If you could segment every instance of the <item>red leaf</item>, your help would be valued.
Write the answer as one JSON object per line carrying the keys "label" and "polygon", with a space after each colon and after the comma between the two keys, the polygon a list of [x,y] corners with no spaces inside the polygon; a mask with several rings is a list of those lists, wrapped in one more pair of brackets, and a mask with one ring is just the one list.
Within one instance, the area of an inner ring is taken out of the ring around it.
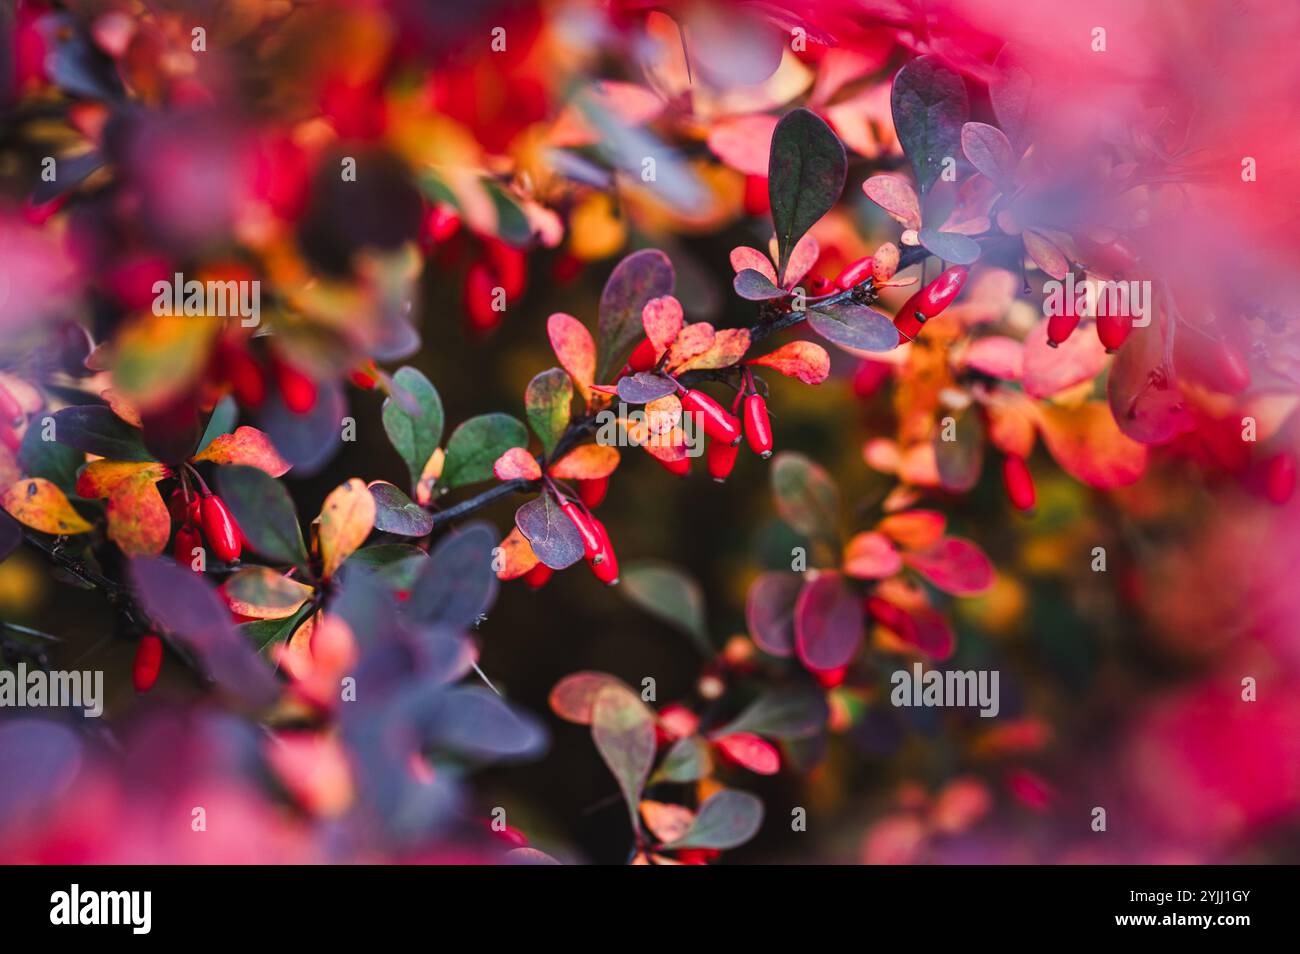
{"label": "red leaf", "polygon": [[724,757],[760,775],[774,775],[780,771],[780,757],[778,751],[771,743],[752,733],[740,732],[717,738],[712,740]]}
{"label": "red leaf", "polygon": [[955,537],[945,537],[928,550],[903,553],[903,561],[941,590],[957,596],[970,596],[983,592],[991,586],[993,581],[993,567],[988,558],[977,545],[966,539]]}
{"label": "red leaf", "polygon": [[830,359],[826,350],[816,343],[805,341],[793,341],[766,355],[749,361],[748,364],[768,367],[783,375],[796,378],[806,384],[816,385],[826,380],[830,372]]}
{"label": "red leaf", "polygon": [[805,583],[795,604],[795,644],[799,657],[809,669],[816,671],[833,670],[850,662],[860,647],[864,636],[862,613],[859,601],[847,588],[842,577],[837,572],[823,572]]}

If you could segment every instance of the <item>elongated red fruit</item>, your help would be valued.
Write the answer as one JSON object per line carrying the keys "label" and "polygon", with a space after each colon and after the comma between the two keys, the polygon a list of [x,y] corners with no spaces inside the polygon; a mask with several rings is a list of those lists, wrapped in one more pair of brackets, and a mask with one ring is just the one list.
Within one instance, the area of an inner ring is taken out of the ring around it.
{"label": "elongated red fruit", "polygon": [[264,375],[261,367],[251,353],[241,345],[231,344],[223,348],[222,353],[226,378],[238,403],[246,408],[258,409],[266,399],[266,385]]}
{"label": "elongated red fruit", "polygon": [[593,509],[599,506],[607,495],[609,484],[609,476],[577,480],[577,487],[582,503],[589,509]]}
{"label": "elongated red fruit", "polygon": [[746,438],[751,449],[765,459],[770,457],[774,449],[769,416],[765,400],[760,394],[751,394],[746,397],[744,407],[744,427]]}
{"label": "elongated red fruit", "polygon": [[709,395],[697,390],[687,389],[680,396],[682,407],[685,412],[699,415],[699,420],[707,436],[714,440],[729,444],[739,443],[742,438],[741,426],[738,420]]}
{"label": "elongated red fruit", "polygon": [[241,550],[241,534],[233,517],[221,499],[215,495],[208,495],[202,499],[201,510],[203,532],[213,555],[222,562],[231,562],[239,558]]}
{"label": "elongated red fruit", "polygon": [[726,444],[712,439],[708,444],[706,451],[706,460],[709,473],[713,480],[720,483],[725,481],[733,469],[739,452],[739,444]]}
{"label": "elongated red fruit", "polygon": [[153,634],[145,634],[138,644],[132,670],[133,685],[137,692],[146,692],[153,687],[160,672],[163,654],[163,646],[160,638]]}
{"label": "elongated red fruit", "polygon": [[1265,467],[1265,490],[1267,498],[1274,504],[1283,505],[1289,501],[1295,490],[1297,475],[1296,461],[1293,455],[1285,451],[1270,458]]}
{"label": "elongated red fruit", "polygon": [[193,525],[184,525],[178,529],[175,536],[173,552],[174,558],[179,565],[192,568],[195,548],[202,547],[202,540],[199,530]]}
{"label": "elongated red fruit", "polygon": [[883,362],[868,359],[864,359],[859,365],[853,377],[852,384],[854,395],[863,400],[871,398],[888,378],[891,372],[891,366]]}
{"label": "elongated red fruit", "polygon": [[561,503],[561,509],[578,530],[583,543],[585,558],[590,561],[599,562],[603,557],[600,552],[601,540],[596,530],[594,519],[585,512],[576,504],[568,499]]}
{"label": "elongated red fruit", "polygon": [[901,638],[909,641],[914,638],[915,625],[908,613],[896,605],[878,596],[873,595],[865,600],[865,608],[870,615],[882,625],[896,634]]}
{"label": "elongated red fruit", "polygon": [[538,590],[544,586],[550,579],[554,571],[544,563],[540,562],[526,573],[523,577],[525,583],[533,590]]}
{"label": "elongated red fruit", "polygon": [[947,308],[958,295],[969,273],[965,266],[952,266],[911,297],[897,313],[894,323],[900,334],[900,343],[915,339],[928,319],[935,317]]}
{"label": "elongated red fruit", "polygon": [[306,414],[315,406],[317,398],[317,385],[309,375],[287,362],[276,360],[274,364],[277,384],[284,404],[294,414]]}
{"label": "elongated red fruit", "polygon": [[1080,322],[1080,316],[1076,314],[1056,314],[1049,317],[1047,328],[1048,345],[1055,348],[1068,339]]}
{"label": "elongated red fruit", "polygon": [[646,337],[635,347],[628,360],[628,367],[633,373],[648,371],[654,367],[658,358],[654,344]]}
{"label": "elongated red fruit", "polygon": [[1124,315],[1098,315],[1097,320],[1097,330],[1098,336],[1107,351],[1112,353],[1118,350],[1124,343],[1133,329],[1133,321],[1132,316]]}
{"label": "elongated red fruit", "polygon": [[691,463],[691,459],[688,455],[675,460],[668,460],[655,456],[654,459],[660,463],[665,469],[676,476],[683,477],[689,474]]}
{"label": "elongated red fruit", "polygon": [[745,180],[744,197],[744,208],[746,214],[753,217],[766,216],[770,209],[768,180],[766,176],[747,175]]}
{"label": "elongated red fruit", "polygon": [[840,272],[835,281],[838,288],[842,290],[847,290],[873,276],[873,256],[867,256],[852,263]]}
{"label": "elongated red fruit", "polygon": [[594,517],[590,517],[600,538],[599,559],[589,559],[588,561],[596,578],[609,586],[616,585],[619,581],[619,567],[616,555],[607,531],[602,521]]}
{"label": "elongated red fruit", "polygon": [[1023,512],[1032,511],[1036,503],[1036,489],[1030,472],[1024,458],[1018,456],[1010,455],[1003,460],[1003,480],[1008,497],[1013,506]]}

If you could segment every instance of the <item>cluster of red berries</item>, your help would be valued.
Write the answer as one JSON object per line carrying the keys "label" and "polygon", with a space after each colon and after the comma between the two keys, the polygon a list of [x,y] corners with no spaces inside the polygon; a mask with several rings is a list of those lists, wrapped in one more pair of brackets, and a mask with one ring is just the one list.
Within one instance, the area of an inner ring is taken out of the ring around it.
{"label": "cluster of red berries", "polygon": [[960,292],[969,274],[969,270],[963,266],[952,266],[912,296],[897,312],[894,323],[899,335],[899,345],[915,340],[927,320],[940,314],[952,303]]}
{"label": "cluster of red berries", "polygon": [[[556,493],[560,508],[577,530],[582,541],[584,558],[596,578],[606,585],[613,586],[619,582],[619,564],[607,528],[591,510],[602,501],[607,490],[608,477],[595,480],[579,481],[579,500],[573,500]],[[539,562],[522,578],[533,590],[539,589],[549,581],[554,571],[544,563]]]}
{"label": "cluster of red berries", "polygon": [[318,387],[312,376],[300,368],[273,353],[263,359],[256,355],[247,342],[228,337],[222,339],[214,355],[215,376],[227,384],[241,406],[250,409],[260,408],[266,400],[269,382],[273,383],[287,409],[298,415],[308,414],[315,406],[318,396]]}
{"label": "cluster of red berries", "polygon": [[[483,336],[496,329],[503,317],[503,312],[497,305],[497,288],[501,289],[507,304],[520,298],[525,291],[528,274],[526,253],[495,237],[485,237],[480,253],[472,259],[465,273],[462,291],[465,311],[472,332]],[[422,239],[427,251],[446,245],[461,232],[461,219],[454,209],[447,205],[437,204],[430,207],[425,216]]]}
{"label": "cluster of red berries", "polygon": [[190,494],[188,487],[181,486],[173,492],[169,508],[175,521],[180,525],[176,531],[173,550],[174,557],[181,565],[191,565],[195,548],[202,547],[205,539],[209,550],[218,560],[228,563],[238,559],[242,550],[242,534],[233,516],[220,497],[205,488],[201,494]]}
{"label": "cluster of red berries", "polygon": [[[1124,344],[1133,329],[1133,319],[1131,315],[1114,315],[1107,313],[1097,315],[1095,322],[1098,337],[1108,353],[1114,353]],[[1071,307],[1062,312],[1049,317],[1047,330],[1049,346],[1055,348],[1068,339],[1080,323],[1082,317]]]}
{"label": "cluster of red berries", "polygon": [[[700,405],[699,397],[707,399],[720,412],[726,415],[726,430],[718,429],[721,436],[710,431],[709,416],[703,417],[705,431],[710,440],[706,453],[709,474],[716,482],[724,482],[734,467],[740,448],[742,427],[744,437],[752,451],[765,459],[772,456],[773,442],[769,416],[765,399],[754,390],[752,375],[747,370],[744,384],[737,394],[729,414],[706,395],[691,390],[686,394],[696,396],[688,408],[686,395],[682,396],[683,410],[693,410]],[[737,411],[744,416],[737,420]]]}

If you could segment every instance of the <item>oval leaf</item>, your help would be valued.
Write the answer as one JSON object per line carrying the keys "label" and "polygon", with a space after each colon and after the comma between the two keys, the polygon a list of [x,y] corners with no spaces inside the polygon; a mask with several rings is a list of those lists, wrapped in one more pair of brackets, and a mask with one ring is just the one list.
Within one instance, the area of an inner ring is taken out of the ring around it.
{"label": "oval leaf", "polygon": [[553,368],[536,375],[528,384],[525,394],[526,415],[529,423],[541,442],[546,455],[550,454],[570,422],[573,387],[569,376],[560,368]]}
{"label": "oval leaf", "polygon": [[788,657],[794,654],[794,608],[804,580],[798,575],[785,572],[768,572],[760,575],[749,588],[746,604],[746,620],[751,639],[764,651],[777,657]]}
{"label": "oval leaf", "polygon": [[329,494],[322,506],[318,537],[323,577],[328,580],[348,557],[361,546],[374,528],[377,506],[369,489],[359,478],[352,478]]}
{"label": "oval leaf", "polygon": [[232,513],[249,545],[262,556],[275,563],[306,566],[307,556],[296,510],[289,494],[284,486],[261,469],[244,466],[229,466],[218,469],[217,482],[222,498]]}
{"label": "oval leaf", "polygon": [[449,439],[440,483],[447,489],[492,479],[492,468],[498,458],[511,447],[526,447],[528,439],[527,431],[523,423],[508,415],[500,413],[491,413],[471,418],[458,426]]}
{"label": "oval leaf", "polygon": [[959,157],[961,130],[969,115],[968,95],[961,77],[944,65],[937,57],[926,55],[907,63],[894,78],[891,93],[891,107],[894,127],[900,143],[914,169],[921,193],[925,194],[939,175],[945,158]]}
{"label": "oval leaf", "polygon": [[655,718],[637,695],[625,686],[605,686],[596,694],[592,709],[592,732],[595,745],[617,782],[626,802],[634,830],[639,830],[638,805],[654,759],[656,749]]}
{"label": "oval leaf", "polygon": [[852,352],[885,352],[893,350],[899,344],[899,334],[892,322],[888,317],[866,306],[848,302],[842,302],[813,308],[808,315],[808,324],[819,335],[834,344]]}
{"label": "oval leaf", "polygon": [[556,570],[563,569],[582,559],[584,551],[582,539],[576,526],[563,512],[548,491],[539,495],[521,506],[516,512],[516,526],[529,542],[538,558],[550,568]]}
{"label": "oval leaf", "polygon": [[837,488],[825,470],[804,456],[793,452],[782,452],[774,458],[772,469],[772,485],[777,508],[781,518],[805,536],[823,539],[832,539],[838,534],[839,508],[839,494]]}
{"label": "oval leaf", "polygon": [[758,797],[743,791],[728,789],[714,794],[702,804],[689,830],[677,841],[663,847],[667,849],[689,848],[723,850],[738,847],[751,839],[761,827],[764,813],[763,804]]}
{"label": "oval leaf", "polygon": [[433,384],[417,369],[403,366],[393,376],[393,385],[401,389],[409,400],[405,407],[391,396],[384,401],[381,414],[383,426],[390,442],[407,465],[412,487],[417,484],[429,459],[440,444],[444,427],[444,411],[440,396]]}
{"label": "oval leaf", "polygon": [[863,613],[859,599],[849,590],[841,576],[834,572],[823,572],[803,586],[796,603],[795,614],[796,651],[808,669],[823,672],[836,669],[849,663],[857,653],[864,637]]}
{"label": "oval leaf", "polygon": [[432,516],[393,484],[376,480],[369,485],[369,490],[375,501],[375,529],[408,537],[423,537],[432,531],[434,524]]}
{"label": "oval leaf", "polygon": [[778,123],[773,133],[768,166],[769,199],[779,252],[777,266],[778,284],[783,285],[788,262],[799,239],[832,208],[842,193],[847,171],[847,161],[844,146],[825,121],[808,109],[798,108],[785,115]]}

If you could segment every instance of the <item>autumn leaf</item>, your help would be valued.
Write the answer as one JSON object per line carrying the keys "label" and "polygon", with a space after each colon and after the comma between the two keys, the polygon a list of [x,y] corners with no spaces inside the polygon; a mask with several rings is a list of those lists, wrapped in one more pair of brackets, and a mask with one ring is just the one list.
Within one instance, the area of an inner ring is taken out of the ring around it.
{"label": "autumn leaf", "polygon": [[570,420],[573,389],[571,378],[559,368],[552,368],[537,375],[529,382],[525,394],[526,415],[529,423],[541,442],[544,452],[549,455],[564,432]]}
{"label": "autumn leaf", "polygon": [[321,511],[319,533],[319,547],[322,563],[322,577],[328,580],[342,564],[368,537],[374,526],[376,511],[375,501],[365,483],[357,478],[352,478],[331,492],[325,501]]}
{"label": "autumn leaf", "polygon": [[160,554],[166,546],[171,530],[170,515],[155,484],[166,476],[168,470],[162,463],[98,460],[86,465],[78,479],[77,495],[90,499],[107,498],[107,534],[127,556],[150,556]]}
{"label": "autumn leaf", "polygon": [[1145,473],[1148,448],[1120,431],[1107,404],[1100,401],[1090,401],[1075,408],[1047,405],[1040,409],[1039,424],[1046,446],[1062,469],[1080,481],[1100,489],[1110,489],[1134,483]]}
{"label": "autumn leaf", "polygon": [[89,532],[94,527],[74,510],[64,493],[50,481],[42,478],[30,478],[13,484],[6,490],[0,500],[5,510],[21,523],[33,529],[46,533],[59,535]]}
{"label": "autumn leaf", "polygon": [[815,385],[824,382],[830,373],[830,358],[825,349],[813,342],[803,341],[793,341],[768,354],[746,362],[752,365],[768,367],[783,375],[795,378],[806,384]]}
{"label": "autumn leaf", "polygon": [[750,332],[746,329],[724,329],[716,332],[710,345],[706,350],[678,364],[676,368],[677,373],[693,370],[715,369],[729,367],[739,362],[744,356],[750,345]]}
{"label": "autumn leaf", "polygon": [[845,574],[860,579],[881,579],[892,575],[900,571],[903,565],[902,559],[885,534],[878,532],[866,532],[855,535],[845,547],[843,569]]}
{"label": "autumn leaf", "polygon": [[618,467],[620,456],[616,447],[599,444],[586,444],[574,449],[549,468],[549,474],[558,479],[571,480],[590,480],[608,476]]}
{"label": "autumn leaf", "polygon": [[493,472],[497,479],[504,481],[516,479],[537,480],[543,475],[536,459],[523,448],[511,448],[500,457],[493,466]]}
{"label": "autumn leaf", "polygon": [[647,337],[655,347],[657,356],[662,354],[673,342],[682,329],[684,322],[683,308],[679,300],[670,294],[649,300],[642,311],[642,323]]}
{"label": "autumn leaf", "polygon": [[589,403],[591,394],[591,386],[595,380],[597,355],[595,343],[589,330],[573,316],[561,312],[550,315],[547,326],[548,337],[554,352],[561,365],[570,376]]}
{"label": "autumn leaf", "polygon": [[240,426],[233,433],[218,436],[202,451],[194,457],[194,461],[207,461],[222,465],[241,465],[257,467],[273,477],[280,477],[290,469],[290,465],[282,459],[265,433],[251,426]]}
{"label": "autumn leaf", "polygon": [[227,579],[220,589],[227,602],[236,614],[257,619],[279,619],[289,616],[298,610],[313,592],[311,587],[292,579],[273,569],[261,566],[249,566],[241,569]]}
{"label": "autumn leaf", "polygon": [[517,527],[512,527],[510,532],[500,545],[497,553],[498,561],[497,577],[502,580],[516,579],[525,575],[536,566],[540,561],[528,540]]}

